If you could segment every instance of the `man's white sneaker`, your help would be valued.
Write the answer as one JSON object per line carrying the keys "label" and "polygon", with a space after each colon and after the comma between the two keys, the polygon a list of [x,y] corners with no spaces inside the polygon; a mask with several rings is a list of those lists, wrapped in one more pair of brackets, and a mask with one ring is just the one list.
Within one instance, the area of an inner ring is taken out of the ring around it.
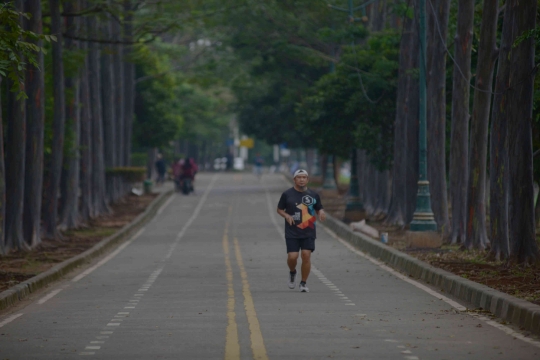
{"label": "man's white sneaker", "polygon": [[296,283],[295,279],[296,277],[296,273],[292,274],[293,273],[289,273],[288,283],[288,287],[291,289],[294,289],[296,287]]}
{"label": "man's white sneaker", "polygon": [[299,288],[300,292],[309,292],[309,288],[304,284],[300,283]]}

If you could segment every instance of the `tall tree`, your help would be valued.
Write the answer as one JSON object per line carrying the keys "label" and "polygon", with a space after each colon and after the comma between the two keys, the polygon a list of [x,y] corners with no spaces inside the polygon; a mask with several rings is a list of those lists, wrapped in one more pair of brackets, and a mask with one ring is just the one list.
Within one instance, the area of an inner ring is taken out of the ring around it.
{"label": "tall tree", "polygon": [[511,258],[519,263],[533,263],[539,260],[540,256],[535,234],[533,175],[532,122],[534,83],[536,68],[534,61],[535,55],[534,39],[530,37],[522,41],[516,42],[517,37],[535,29],[538,3],[534,1],[527,2],[516,0],[508,0],[506,4],[511,22],[508,26],[504,25],[501,44],[509,44],[512,48],[506,59],[500,59],[499,64],[503,66],[503,61],[507,61],[511,64],[507,91],[509,102],[500,105],[508,109],[501,120],[508,123],[508,157],[512,159],[509,163],[509,194],[510,198],[509,219],[509,237],[511,241]]}
{"label": "tall tree", "polygon": [[[6,197],[6,184],[5,180],[6,178],[4,162],[3,123],[2,116],[1,95],[0,97],[0,254],[5,253],[5,231]],[[2,78],[0,75],[0,88],[1,90]]]}
{"label": "tall tree", "polygon": [[[43,68],[44,62],[43,53],[39,52],[37,56],[38,68],[28,67],[26,81],[26,90],[29,100],[26,105],[27,132],[24,192],[23,229],[26,243],[32,247],[41,242],[41,211],[43,176],[44,125],[44,75]],[[27,29],[37,34],[42,34],[42,12],[40,0],[26,0],[24,10],[32,16],[26,21]],[[42,47],[42,40],[40,39],[35,42],[37,46]]]}
{"label": "tall tree", "polygon": [[454,40],[455,49],[454,53],[455,61],[453,72],[451,140],[450,155],[450,169],[449,173],[450,185],[450,197],[452,212],[451,243],[465,242],[467,182],[468,176],[467,172],[468,166],[468,141],[470,90],[471,66],[471,56],[474,20],[474,8],[475,2],[470,0],[458,0],[457,28]]}
{"label": "tall tree", "polygon": [[[12,249],[21,249],[25,247],[23,227],[24,192],[26,141],[26,100],[23,98],[18,98],[15,92],[8,93],[13,84],[13,80],[7,80],[7,86],[7,129],[5,149],[5,180],[6,194],[10,194],[6,198],[6,209],[4,241],[5,245],[5,251]],[[24,9],[22,0],[16,0],[14,6],[16,11],[22,12]],[[19,23],[22,28],[22,16],[19,16]]]}
{"label": "tall tree", "polygon": [[[79,212],[79,199],[80,139],[80,123],[81,107],[79,83],[79,78],[82,74],[81,70],[66,77],[65,82],[65,88],[69,98],[66,102],[66,116],[67,126],[66,133],[69,132],[71,136],[70,145],[64,158],[64,165],[62,171],[62,181],[61,212],[59,229],[63,230],[77,227],[80,223]],[[79,34],[80,23],[84,20],[70,16],[66,18],[66,32],[68,35],[65,40],[65,48],[69,51],[74,51],[79,49],[78,43],[72,38]],[[76,13],[80,11],[79,0],[73,1],[65,1],[63,9],[67,13]]]}
{"label": "tall tree", "polygon": [[[496,45],[498,10],[498,0],[484,0],[477,62],[475,87],[471,125],[468,179],[467,204],[467,222],[465,244],[465,248],[485,248],[488,242],[486,223],[486,175],[488,140],[488,133],[491,99],[491,94],[493,86],[493,75],[496,58],[498,51]],[[500,258],[500,249],[494,244],[491,249],[497,253],[496,257]]]}
{"label": "tall tree", "polygon": [[61,17],[60,0],[49,0],[51,16],[51,32],[57,37],[57,41],[52,43],[52,54],[53,60],[52,65],[54,97],[53,124],[52,128],[53,138],[51,153],[47,158],[47,163],[44,180],[43,205],[43,211],[42,215],[43,221],[43,235],[47,238],[56,239],[59,235],[57,230],[58,214],[58,201],[62,169],[64,146],[65,118],[65,89],[64,76],[63,53],[62,19]]}
{"label": "tall tree", "polygon": [[[117,161],[116,154],[116,148],[115,143],[117,139],[116,135],[115,102],[115,88],[116,78],[113,69],[113,51],[114,46],[110,44],[102,45],[101,60],[101,94],[102,98],[104,149],[105,169],[110,169],[116,166]],[[102,34],[104,39],[112,39],[113,37],[111,17],[107,17],[101,21]],[[115,189],[113,176],[106,175],[106,194],[108,202],[113,201],[115,197]],[[110,0],[106,3],[110,6]]]}
{"label": "tall tree", "polygon": [[[394,149],[392,173],[392,186],[391,199],[386,220],[387,223],[402,226],[408,223],[410,206],[414,212],[414,206],[407,205],[411,200],[409,195],[411,191],[415,196],[413,202],[416,197],[415,186],[417,170],[414,160],[417,156],[417,146],[411,143],[418,140],[412,124],[417,122],[418,108],[417,85],[418,80],[414,75],[414,71],[418,66],[418,26],[414,12],[415,2],[409,4],[404,14],[399,56],[399,73],[397,87],[396,111],[394,129]],[[412,186],[410,189],[411,184],[410,173],[413,173]],[[408,141],[409,137],[413,137],[413,142]]]}
{"label": "tall tree", "polygon": [[428,47],[427,68],[428,72],[427,89],[429,95],[427,103],[427,129],[428,159],[428,178],[430,186],[432,208],[439,230],[443,231],[445,235],[449,235],[449,224],[446,177],[446,90],[446,43],[448,24],[450,0],[426,0],[426,10],[428,21]]}
{"label": "tall tree", "polygon": [[[123,153],[125,144],[124,115],[124,79],[123,46],[121,43],[123,39],[122,32],[122,27],[120,23],[116,21],[112,21],[112,27],[113,39],[119,43],[114,48],[112,63],[113,70],[115,78],[114,81],[114,85],[115,135],[115,139],[114,143],[115,147],[116,162],[116,166],[124,166],[124,155]],[[122,188],[123,182],[120,177],[116,177],[115,182],[115,194],[114,201],[118,200],[123,194],[124,189]],[[122,8],[118,10],[124,10]]]}
{"label": "tall tree", "polygon": [[[489,208],[490,220],[491,251],[497,259],[507,259],[510,255],[508,212],[509,202],[509,169],[507,127],[509,95],[510,71],[510,63],[508,59],[511,50],[512,44],[508,34],[512,34],[513,11],[508,11],[508,3],[503,20],[503,38],[501,42],[498,59],[497,74],[492,110],[490,136],[490,204]],[[482,244],[478,244],[480,249],[484,248]]]}
{"label": "tall tree", "polygon": [[[124,48],[124,85],[123,89],[124,93],[124,138],[124,165],[130,165],[131,150],[132,142],[132,131],[134,111],[135,85],[135,67],[133,63],[132,56],[133,46],[127,44]],[[124,0],[124,40],[128,43],[133,41],[133,27],[132,23],[133,19],[131,0]]]}
{"label": "tall tree", "polygon": [[[88,49],[90,48],[87,42],[82,42],[81,47],[86,53],[85,60],[82,68],[80,80],[80,148],[81,155],[80,162],[80,182],[81,196],[80,209],[81,221],[86,222],[96,214],[94,197],[99,196],[95,192],[93,172],[93,162],[94,146],[92,143],[92,114],[90,96],[90,55]],[[82,24],[86,32],[86,22]]]}
{"label": "tall tree", "polygon": [[[89,103],[91,111],[90,121],[92,125],[92,138],[91,142],[92,150],[92,197],[94,203],[92,207],[94,211],[93,216],[108,212],[108,205],[106,200],[105,177],[105,173],[103,131],[103,114],[102,109],[100,59],[100,45],[95,42],[88,44],[89,51],[88,68],[89,97],[90,99]],[[88,34],[98,34],[98,23],[95,16],[88,17]]]}

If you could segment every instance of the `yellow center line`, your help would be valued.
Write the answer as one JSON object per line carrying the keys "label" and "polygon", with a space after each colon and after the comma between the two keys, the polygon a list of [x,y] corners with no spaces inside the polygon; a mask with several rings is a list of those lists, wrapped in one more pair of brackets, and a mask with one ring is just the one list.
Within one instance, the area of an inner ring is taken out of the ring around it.
{"label": "yellow center line", "polygon": [[233,273],[230,258],[228,235],[228,229],[232,207],[229,207],[229,216],[226,223],[223,238],[223,250],[225,255],[226,275],[228,287],[228,292],[227,313],[228,323],[226,331],[225,360],[235,360],[240,359],[240,348],[238,336],[238,327],[236,322],[235,303],[235,296],[233,284]]}
{"label": "yellow center line", "polygon": [[235,236],[234,241],[235,251],[237,263],[240,270],[242,280],[244,301],[244,305],[249,326],[251,345],[254,359],[259,360],[268,360],[263,338],[260,328],[259,320],[258,320],[248,280],[239,246],[238,240]]}

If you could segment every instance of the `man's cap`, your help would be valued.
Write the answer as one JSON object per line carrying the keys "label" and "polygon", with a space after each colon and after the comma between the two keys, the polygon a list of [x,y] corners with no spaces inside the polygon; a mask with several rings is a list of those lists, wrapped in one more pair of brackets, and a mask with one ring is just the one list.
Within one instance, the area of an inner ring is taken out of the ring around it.
{"label": "man's cap", "polygon": [[303,169],[300,169],[296,171],[295,172],[293,176],[293,180],[296,176],[300,175],[304,175],[309,176],[307,171]]}

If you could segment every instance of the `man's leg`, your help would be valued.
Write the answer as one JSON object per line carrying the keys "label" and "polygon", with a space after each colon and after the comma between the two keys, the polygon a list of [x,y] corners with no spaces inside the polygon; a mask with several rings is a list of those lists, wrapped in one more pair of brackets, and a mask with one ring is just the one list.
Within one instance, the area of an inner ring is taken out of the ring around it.
{"label": "man's leg", "polygon": [[297,261],[299,256],[299,252],[288,252],[287,263],[288,267],[289,265],[290,272],[295,272],[297,264]]}
{"label": "man's leg", "polygon": [[311,255],[312,251],[310,250],[306,250],[302,249],[301,253],[302,261],[301,269],[302,281],[307,283],[307,279],[310,273],[311,267]]}

